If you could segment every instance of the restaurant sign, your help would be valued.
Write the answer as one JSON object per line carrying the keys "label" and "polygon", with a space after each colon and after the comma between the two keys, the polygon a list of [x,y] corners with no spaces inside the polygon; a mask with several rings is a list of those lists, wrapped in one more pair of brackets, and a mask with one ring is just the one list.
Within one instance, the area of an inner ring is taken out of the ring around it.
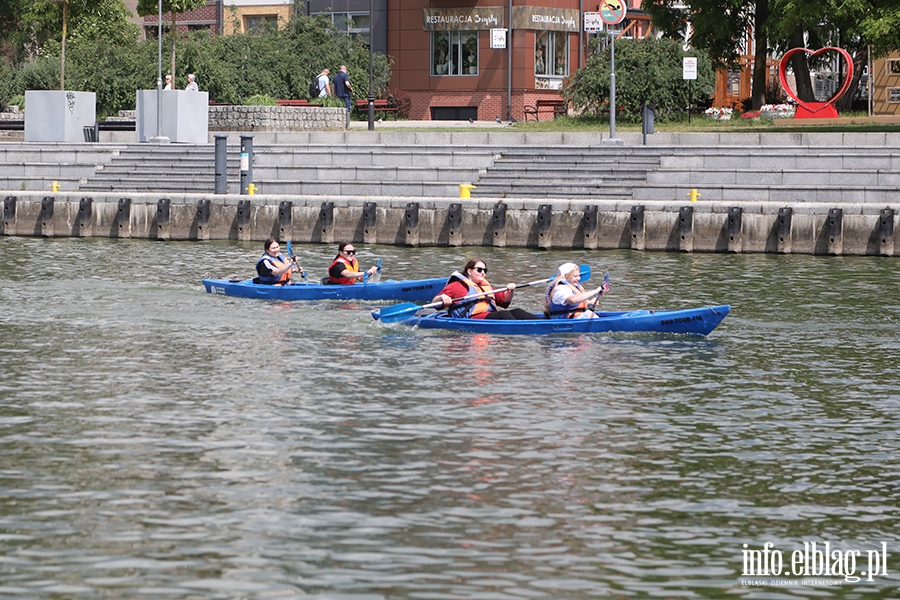
{"label": "restaurant sign", "polygon": [[579,32],[581,28],[581,12],[576,9],[558,9],[542,7],[522,6],[513,6],[512,11],[512,28],[517,29],[546,30]]}
{"label": "restaurant sign", "polygon": [[465,8],[423,9],[424,30],[484,30],[504,27],[504,7],[472,7]]}

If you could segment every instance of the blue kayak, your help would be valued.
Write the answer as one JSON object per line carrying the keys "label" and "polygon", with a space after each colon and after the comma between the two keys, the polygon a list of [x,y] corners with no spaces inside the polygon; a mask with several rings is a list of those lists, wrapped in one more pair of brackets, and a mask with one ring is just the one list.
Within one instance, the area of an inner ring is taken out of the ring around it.
{"label": "blue kayak", "polygon": [[[558,333],[647,332],[673,334],[708,335],[727,316],[731,308],[728,304],[721,306],[659,311],[641,310],[622,312],[597,312],[598,318],[568,319],[512,320],[461,319],[449,317],[446,313],[438,312],[423,316],[411,314],[409,318],[397,322],[410,326],[428,329],[443,329],[479,333],[540,335]],[[380,318],[380,311],[376,310],[371,313],[376,320]]]}
{"label": "blue kayak", "polygon": [[412,302],[423,302],[431,300],[446,284],[446,278],[395,281],[393,280],[345,285],[325,285],[318,283],[292,282],[285,286],[257,284],[250,280],[239,281],[206,279],[202,280],[207,292],[219,295],[247,298],[254,298],[285,301],[330,299],[375,301],[380,300],[396,300]]}

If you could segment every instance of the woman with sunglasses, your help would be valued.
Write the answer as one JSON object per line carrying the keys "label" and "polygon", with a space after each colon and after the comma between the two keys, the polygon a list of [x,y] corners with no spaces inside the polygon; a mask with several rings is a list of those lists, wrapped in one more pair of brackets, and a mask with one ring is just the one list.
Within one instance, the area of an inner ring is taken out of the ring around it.
{"label": "woman with sunglasses", "polygon": [[352,243],[344,242],[339,245],[339,252],[329,267],[328,280],[330,284],[344,285],[358,283],[358,280],[364,279],[366,275],[374,275],[377,271],[377,266],[372,266],[366,271],[359,271],[359,264],[355,257],[356,251]]}
{"label": "woman with sunglasses", "polygon": [[507,309],[511,301],[516,285],[512,283],[507,284],[505,291],[494,294],[486,295],[460,302],[453,302],[453,300],[493,289],[486,278],[487,270],[484,261],[477,259],[470,259],[461,271],[453,273],[444,289],[431,301],[443,303],[443,308],[449,308],[448,313],[453,318],[495,319],[508,320],[525,320],[540,319],[541,317],[518,308],[500,311],[497,306]]}

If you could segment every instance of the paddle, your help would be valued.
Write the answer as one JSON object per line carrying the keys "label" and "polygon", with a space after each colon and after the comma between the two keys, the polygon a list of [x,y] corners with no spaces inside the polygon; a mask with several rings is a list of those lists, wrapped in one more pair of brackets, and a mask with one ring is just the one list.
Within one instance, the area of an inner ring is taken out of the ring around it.
{"label": "paddle", "polygon": [[[371,283],[377,283],[380,281],[381,269],[381,259],[378,259],[376,267],[377,267],[377,271],[371,278]],[[367,270],[363,279],[363,283],[366,284],[369,278],[369,274]]]}
{"label": "paddle", "polygon": [[[444,302],[434,302],[424,305],[418,305],[411,303],[405,303],[387,307],[381,310],[376,318],[386,323],[391,323],[401,321],[410,317],[422,309],[442,307]],[[502,289],[495,289],[469,295],[452,300],[454,304],[462,301],[499,293],[506,291],[505,287]],[[549,278],[516,285],[516,289],[548,283],[554,279],[555,275]],[[588,280],[591,274],[589,265],[580,265],[581,280]]]}
{"label": "paddle", "polygon": [[[294,257],[292,250],[291,241],[287,241],[287,251],[290,258]],[[307,278],[306,272],[302,271],[301,273],[304,283],[308,283]]]}

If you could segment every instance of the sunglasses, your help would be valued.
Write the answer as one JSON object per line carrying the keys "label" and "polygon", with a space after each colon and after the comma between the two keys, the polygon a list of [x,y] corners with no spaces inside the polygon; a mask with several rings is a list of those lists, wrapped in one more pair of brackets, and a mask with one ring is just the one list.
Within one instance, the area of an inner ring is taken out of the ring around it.
{"label": "sunglasses", "polygon": [[344,250],[345,253],[353,255],[357,252],[356,251],[355,249],[353,250]]}
{"label": "sunglasses", "polygon": [[474,267],[474,270],[481,273],[485,274],[488,272],[486,267]]}

